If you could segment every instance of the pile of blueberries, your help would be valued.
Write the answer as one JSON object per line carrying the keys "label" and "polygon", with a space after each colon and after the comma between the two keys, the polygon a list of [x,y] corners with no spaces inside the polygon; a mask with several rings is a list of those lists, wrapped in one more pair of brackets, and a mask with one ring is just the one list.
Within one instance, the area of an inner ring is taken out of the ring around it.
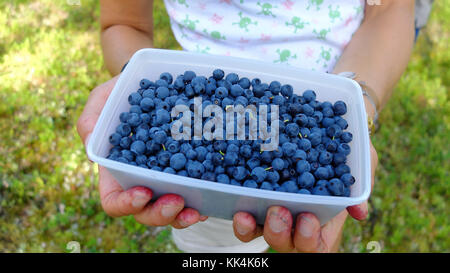
{"label": "pile of blueberries", "polygon": [[[257,78],[251,80],[245,77],[240,78],[236,73],[225,74],[223,70],[217,68],[210,77],[198,76],[192,71],[186,71],[174,80],[172,75],[166,72],[161,74],[159,79],[154,82],[147,79],[140,80],[140,88],[129,96],[130,110],[120,114],[120,124],[108,140],[113,145],[108,158],[117,161],[154,170],[221,183],[260,189],[305,194],[341,196],[350,196],[350,187],[355,181],[346,162],[350,151],[351,133],[344,131],[348,126],[347,121],[342,117],[347,111],[347,105],[342,101],[337,101],[333,104],[327,101],[318,102],[314,90],[305,90],[302,95],[293,94],[293,86],[274,81],[267,85]],[[174,140],[171,136],[171,124],[176,120],[171,117],[171,110],[175,105],[183,104],[192,108],[194,97],[202,96],[203,110],[206,105],[213,104],[220,106],[225,110],[228,105],[265,105],[275,104],[279,106],[279,147],[273,151],[260,151],[261,140]]]}

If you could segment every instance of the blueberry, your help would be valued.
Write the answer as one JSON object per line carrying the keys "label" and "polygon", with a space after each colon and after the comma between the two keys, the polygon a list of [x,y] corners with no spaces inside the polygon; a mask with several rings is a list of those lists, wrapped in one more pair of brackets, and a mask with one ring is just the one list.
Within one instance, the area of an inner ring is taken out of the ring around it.
{"label": "blueberry", "polygon": [[122,112],[119,117],[119,118],[122,123],[126,123],[128,120],[129,114],[131,113],[127,112]]}
{"label": "blueberry", "polygon": [[337,149],[337,152],[345,155],[349,155],[351,151],[351,149],[349,145],[345,143],[343,143],[339,145]]}
{"label": "blueberry", "polygon": [[151,168],[158,165],[158,161],[156,157],[154,156],[150,156],[147,161],[147,166]]}
{"label": "blueberry", "polygon": [[278,95],[279,94],[281,90],[281,86],[280,82],[276,81],[272,81],[269,86],[269,88],[270,92],[274,95]]}
{"label": "blueberry", "polygon": [[274,171],[270,171],[272,172],[267,172],[266,180],[272,183],[276,183],[280,180],[280,176],[278,172]]}
{"label": "blueberry", "polygon": [[214,165],[211,160],[205,160],[201,163],[204,165],[205,169],[205,170],[210,172],[214,171]]}
{"label": "blueberry", "polygon": [[144,89],[146,89],[150,87],[151,85],[151,81],[150,81],[147,79],[142,79],[140,82],[140,87]]}
{"label": "blueberry", "polygon": [[224,76],[224,71],[220,69],[216,69],[212,72],[214,73],[212,74],[214,79],[217,80],[222,80]]}
{"label": "blueberry", "polygon": [[287,181],[282,184],[282,186],[286,191],[287,192],[295,193],[298,192],[299,189],[297,183],[295,181],[291,180]]}
{"label": "blueberry", "polygon": [[120,123],[116,129],[116,132],[123,137],[129,136],[130,132],[131,134],[131,129],[130,125],[123,123],[121,123],[121,125]]}
{"label": "blueberry", "polygon": [[266,179],[267,173],[265,169],[261,167],[255,167],[251,172],[251,176],[256,182],[260,183],[264,181]]}
{"label": "blueberry", "polygon": [[323,167],[319,167],[314,173],[315,177],[319,180],[323,180],[328,179],[329,175],[327,168]]}
{"label": "blueberry", "polygon": [[165,80],[159,79],[155,81],[155,85],[157,88],[160,87],[168,87],[169,85]]}
{"label": "blueberry", "polygon": [[174,154],[174,153],[178,153],[180,149],[179,142],[177,141],[169,141],[171,142],[167,143],[166,148],[168,151]]}
{"label": "blueberry", "polygon": [[308,136],[308,140],[309,139],[312,146],[313,147],[314,147],[320,144],[322,140],[322,138],[321,133],[313,132]]}
{"label": "blueberry", "polygon": [[220,99],[222,99],[228,96],[228,90],[224,87],[218,87],[215,91],[215,95]]}
{"label": "blueberry", "polygon": [[337,177],[341,177],[342,175],[346,173],[350,173],[350,167],[347,165],[345,164],[341,164],[336,167],[335,168],[335,174]]}
{"label": "blueberry", "polygon": [[307,159],[307,155],[305,151],[301,150],[297,150],[293,156],[292,158],[297,161],[300,160],[305,160]]}
{"label": "blueberry", "polygon": [[181,153],[176,153],[170,157],[170,167],[176,170],[180,170],[184,168],[187,161],[185,155]]}
{"label": "blueberry", "polygon": [[154,133],[154,135],[153,139],[156,144],[161,144],[165,143],[165,142],[167,138],[167,134],[162,130],[158,130],[158,131]]}
{"label": "blueberry", "polygon": [[158,109],[156,112],[156,120],[157,124],[161,125],[164,124],[168,123],[170,120],[170,115],[168,111],[163,109]]}
{"label": "blueberry", "polygon": [[335,165],[339,165],[343,163],[346,163],[346,158],[348,157],[344,154],[340,153],[335,153],[333,157],[333,161]]}
{"label": "blueberry", "polygon": [[142,100],[142,96],[137,92],[133,92],[135,93],[131,93],[128,98],[128,102],[132,105],[139,105],[141,100]]}
{"label": "blueberry", "polygon": [[251,159],[247,160],[247,166],[252,170],[257,167],[260,166],[260,160],[257,158],[249,158]]}
{"label": "blueberry", "polygon": [[226,184],[230,184],[230,180],[228,176],[229,175],[224,174],[220,174],[216,176],[216,179],[218,183]]}
{"label": "blueberry", "polygon": [[339,144],[336,140],[332,140],[330,141],[326,144],[325,145],[327,151],[331,152],[335,152],[337,149]]}
{"label": "blueberry", "polygon": [[260,189],[268,190],[272,191],[273,189],[273,188],[272,184],[266,181],[262,183],[260,187]]}
{"label": "blueberry", "polygon": [[130,146],[132,141],[130,137],[122,137],[119,144],[121,148],[128,149]]}
{"label": "blueberry", "polygon": [[311,143],[308,139],[304,138],[302,138],[301,140],[300,138],[299,146],[301,149],[305,151],[309,151],[311,148]]}
{"label": "blueberry", "polygon": [[314,119],[315,119],[317,124],[319,123],[323,120],[323,116],[322,112],[318,111],[314,111],[313,115],[312,115]]}
{"label": "blueberry", "polygon": [[259,187],[258,186],[257,182],[256,182],[253,180],[246,180],[243,184],[244,187],[255,188]]}
{"label": "blueberry", "polygon": [[310,105],[306,104],[302,106],[302,112],[307,116],[312,116],[314,113],[314,107],[313,109]]}
{"label": "blueberry", "polygon": [[348,124],[346,120],[339,116],[336,116],[334,117],[335,123],[336,124],[343,130],[347,129],[348,128]]}
{"label": "blueberry", "polygon": [[355,183],[355,179],[350,173],[347,173],[343,174],[340,178],[340,179],[344,184],[344,185],[348,187],[354,184]]}
{"label": "blueberry", "polygon": [[136,156],[135,160],[138,165],[145,165],[147,163],[147,159],[148,160],[146,155],[139,155],[137,156]]}
{"label": "blueberry", "polygon": [[294,122],[300,126],[306,126],[308,123],[308,117],[304,114],[297,114],[293,120]]}
{"label": "blueberry", "polygon": [[155,93],[156,97],[162,100],[169,96],[169,89],[167,87],[161,86],[163,87],[158,87],[155,91]]}
{"label": "blueberry", "polygon": [[319,163],[325,165],[327,165],[331,163],[333,158],[333,155],[330,153],[326,151],[324,151],[320,153],[319,158]]}
{"label": "blueberry", "polygon": [[236,180],[241,181],[247,176],[247,172],[246,168],[239,166],[235,168],[234,168],[233,172],[233,176]]}
{"label": "blueberry", "polygon": [[316,98],[316,93],[312,90],[307,90],[303,92],[303,96],[306,102],[310,102],[315,100]]}
{"label": "blueberry", "polygon": [[309,162],[308,162],[305,160],[299,160],[296,164],[296,169],[297,173],[302,174],[306,172],[309,172],[311,168]]}
{"label": "blueberry", "polygon": [[301,189],[296,193],[301,194],[309,194],[310,196],[311,192],[309,190],[305,189]]}
{"label": "blueberry", "polygon": [[144,142],[139,140],[133,142],[130,147],[130,151],[134,152],[136,155],[140,155],[144,153],[146,149],[146,146]]}
{"label": "blueberry", "polygon": [[147,142],[149,139],[149,134],[148,130],[142,129],[140,130],[138,130],[136,134],[136,139],[139,140],[144,141],[142,142]]}
{"label": "blueberry", "polygon": [[230,73],[226,75],[225,80],[228,81],[233,84],[237,84],[239,80],[239,78],[237,74],[235,73]]}
{"label": "blueberry", "polygon": [[173,78],[171,74],[167,72],[165,72],[160,75],[160,79],[164,80],[169,84],[171,84],[173,80]]}
{"label": "blueberry", "polygon": [[173,168],[169,167],[165,167],[167,168],[164,168],[163,172],[166,173],[172,174],[176,174],[176,172]]}
{"label": "blueberry", "polygon": [[298,181],[299,186],[303,188],[309,188],[313,187],[314,183],[315,183],[315,179],[313,175],[309,172],[304,172],[299,176],[297,181]]}
{"label": "blueberry", "polygon": [[337,178],[334,178],[330,180],[327,185],[327,188],[329,192],[336,196],[340,196],[344,194],[344,184],[341,180]]}
{"label": "blueberry", "polygon": [[333,118],[325,117],[324,117],[322,121],[322,126],[326,128],[331,126],[331,125],[335,124],[335,120]]}
{"label": "blueberry", "polygon": [[342,130],[338,125],[334,124],[330,126],[326,129],[326,134],[331,138],[336,137],[334,138],[339,138],[342,133]]}
{"label": "blueberry", "polygon": [[340,116],[345,114],[347,111],[347,107],[345,103],[346,102],[340,101],[336,101],[333,106],[334,112],[335,114]]}
{"label": "blueberry", "polygon": [[288,142],[287,142],[282,145],[283,154],[288,157],[291,157],[295,154],[297,147],[295,144]]}
{"label": "blueberry", "polygon": [[285,131],[288,136],[293,137],[297,137],[300,131],[300,129],[298,125],[294,123],[290,123],[285,127]]}
{"label": "blueberry", "polygon": [[243,77],[239,79],[238,83],[243,89],[250,90],[247,88],[250,88],[250,85],[251,83],[249,79],[245,77]]}
{"label": "blueberry", "polygon": [[196,77],[196,73],[192,71],[185,71],[183,76],[183,80],[186,82],[191,82],[193,78],[194,79]]}
{"label": "blueberry", "polygon": [[187,171],[190,177],[199,178],[200,178],[205,171],[205,167],[200,162],[196,161],[193,161],[189,164],[187,164]]}
{"label": "blueberry", "polygon": [[201,179],[204,180],[210,181],[214,182],[216,180],[216,176],[215,173],[211,172],[206,172],[202,174]]}
{"label": "blueberry", "polygon": [[287,84],[281,87],[281,91],[280,89],[282,95],[286,97],[291,97],[293,94],[293,89],[291,85]]}
{"label": "blueberry", "polygon": [[285,168],[284,161],[280,158],[275,158],[272,162],[272,166],[274,170],[279,171],[283,170]]}
{"label": "blueberry", "polygon": [[121,134],[117,133],[112,133],[114,134],[110,135],[109,140],[110,143],[115,146],[120,144],[120,143],[122,136]]}
{"label": "blueberry", "polygon": [[328,196],[330,195],[330,193],[327,189],[326,186],[325,186],[319,185],[321,186],[317,186],[313,188],[311,192],[313,195],[317,195]]}
{"label": "blueberry", "polygon": [[[334,112],[332,108],[331,107],[327,107],[322,109],[322,113],[324,117],[329,117],[329,118],[334,116]],[[334,120],[333,118],[333,122],[334,124]]]}

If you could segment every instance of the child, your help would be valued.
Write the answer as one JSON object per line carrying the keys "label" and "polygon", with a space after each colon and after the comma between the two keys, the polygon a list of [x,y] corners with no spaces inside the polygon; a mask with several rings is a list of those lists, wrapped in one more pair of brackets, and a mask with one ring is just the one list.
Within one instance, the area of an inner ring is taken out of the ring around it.
{"label": "child", "polygon": [[[368,117],[373,120],[389,98],[391,91],[406,67],[414,40],[414,0],[399,1],[391,0],[369,1],[350,0],[266,1],[246,0],[196,1],[166,0],[165,2],[175,36],[184,50],[257,59],[332,73],[352,71],[357,81],[364,81],[364,87],[371,96],[365,97]],[[236,213],[232,222],[220,219],[207,219],[191,208],[185,208],[182,196],[168,194],[151,203],[152,191],[141,186],[124,191],[104,168],[99,167],[100,179],[99,188],[103,208],[111,216],[133,215],[138,222],[152,226],[173,225],[173,239],[181,250],[188,252],[263,252],[269,245],[277,251],[322,252],[337,251],[344,222],[348,214],[360,221],[367,216],[367,203],[349,207],[322,227],[312,213],[303,213],[294,218],[285,207],[274,206],[269,208],[264,226],[257,226],[253,217],[244,211]],[[113,75],[118,74],[134,52],[141,48],[152,47],[153,22],[152,1],[140,0],[127,1],[103,0],[101,4],[102,47],[106,66]],[[86,144],[100,112],[117,78],[116,77],[93,90],[77,126],[80,135]],[[378,161],[375,149],[371,145],[372,179]]]}

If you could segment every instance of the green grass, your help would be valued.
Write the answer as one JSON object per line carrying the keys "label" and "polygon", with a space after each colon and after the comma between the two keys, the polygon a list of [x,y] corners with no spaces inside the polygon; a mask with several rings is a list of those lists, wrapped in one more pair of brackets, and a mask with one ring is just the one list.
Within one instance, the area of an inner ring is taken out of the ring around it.
{"label": "green grass", "polygon": [[[64,1],[37,1],[0,2],[0,241],[0,252],[65,252],[68,241],[79,241],[82,252],[172,252],[177,251],[170,239],[170,231],[166,228],[149,228],[135,222],[132,217],[110,218],[102,211],[97,190],[97,172],[95,166],[88,162],[75,128],[76,121],[91,89],[110,78],[104,67],[99,44],[98,3],[93,0],[81,0],[81,6],[73,6]],[[408,68],[395,90],[392,98],[380,117],[380,128],[372,139],[380,157],[374,192],[370,200],[371,218],[363,222],[347,220],[341,250],[349,252],[365,252],[368,241],[379,241],[384,252],[448,252],[450,248],[449,200],[450,196],[450,104],[449,100],[450,72],[450,53],[448,49],[450,28],[450,6],[441,1],[436,1],[429,23],[420,35]],[[171,34],[168,18],[161,1],[155,1],[155,47],[181,49]]]}

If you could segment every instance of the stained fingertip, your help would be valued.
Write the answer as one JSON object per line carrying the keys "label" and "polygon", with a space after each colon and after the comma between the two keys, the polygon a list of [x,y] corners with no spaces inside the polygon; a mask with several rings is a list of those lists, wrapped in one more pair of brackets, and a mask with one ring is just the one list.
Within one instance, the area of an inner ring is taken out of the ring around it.
{"label": "stained fingertip", "polygon": [[237,233],[242,236],[248,235],[256,229],[256,222],[254,218],[249,213],[243,212],[239,212],[234,215],[233,220],[235,224],[234,226]]}
{"label": "stained fingertip", "polygon": [[348,207],[347,208],[348,213],[355,219],[361,221],[366,219],[368,215],[367,201],[365,203]]}
{"label": "stained fingertip", "polygon": [[184,208],[177,216],[173,224],[171,225],[175,228],[180,229],[188,227],[198,222],[200,217],[199,212],[191,208]]}
{"label": "stained fingertip", "polygon": [[208,216],[202,215],[200,217],[200,221],[204,222],[205,221],[208,219]]}

